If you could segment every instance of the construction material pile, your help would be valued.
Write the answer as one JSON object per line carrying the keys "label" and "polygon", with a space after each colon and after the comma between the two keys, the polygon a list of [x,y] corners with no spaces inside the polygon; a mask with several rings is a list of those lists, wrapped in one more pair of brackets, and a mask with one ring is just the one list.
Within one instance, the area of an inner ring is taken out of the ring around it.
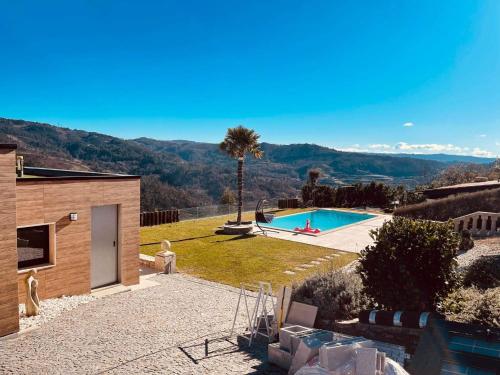
{"label": "construction material pile", "polygon": [[399,346],[368,340],[362,337],[349,336],[329,331],[314,329],[296,325],[280,329],[279,343],[269,344],[268,351],[269,361],[287,370],[289,374],[304,375],[393,375],[403,375],[408,374],[401,365],[404,359],[404,349]]}

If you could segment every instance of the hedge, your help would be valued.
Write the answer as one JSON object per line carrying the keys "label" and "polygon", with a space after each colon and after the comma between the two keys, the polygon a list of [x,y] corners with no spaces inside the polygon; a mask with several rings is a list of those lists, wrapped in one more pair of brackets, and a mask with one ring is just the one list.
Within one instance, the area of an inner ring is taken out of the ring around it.
{"label": "hedge", "polygon": [[491,190],[471,193],[461,194],[437,200],[430,200],[416,204],[397,208],[394,212],[394,216],[401,216],[416,219],[422,219],[444,221],[479,211],[492,212],[498,212],[500,209],[500,189]]}

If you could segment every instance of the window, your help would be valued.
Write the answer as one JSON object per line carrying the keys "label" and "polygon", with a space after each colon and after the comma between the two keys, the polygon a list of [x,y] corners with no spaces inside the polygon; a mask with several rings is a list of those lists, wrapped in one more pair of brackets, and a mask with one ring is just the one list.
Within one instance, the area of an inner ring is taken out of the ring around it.
{"label": "window", "polygon": [[50,264],[52,259],[51,251],[53,239],[52,233],[53,225],[49,224],[45,225],[17,228],[18,269]]}

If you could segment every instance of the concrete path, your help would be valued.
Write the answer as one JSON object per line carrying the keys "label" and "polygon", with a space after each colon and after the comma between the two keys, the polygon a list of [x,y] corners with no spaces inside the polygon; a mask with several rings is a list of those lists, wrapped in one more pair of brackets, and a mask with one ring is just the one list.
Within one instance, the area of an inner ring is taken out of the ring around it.
{"label": "concrete path", "polygon": [[391,219],[392,215],[377,215],[377,217],[348,226],[323,235],[315,236],[307,235],[284,231],[279,231],[278,233],[270,232],[266,233],[270,237],[299,242],[350,252],[354,252],[358,253],[368,245],[372,244],[373,241],[369,234],[371,230],[381,227],[384,222]]}
{"label": "concrete path", "polygon": [[[66,312],[37,329],[7,340],[0,340],[0,374],[142,374],[146,373],[161,374],[283,374],[280,369],[267,363],[267,345],[258,344],[248,348],[248,342],[235,336],[228,341],[214,341],[209,344],[209,355],[205,358],[204,339],[220,339],[226,336],[230,330],[239,293],[238,289],[180,274],[155,276],[149,280],[159,283],[150,288],[120,293],[95,300]],[[237,321],[238,333],[244,332],[245,316],[240,314]]]}

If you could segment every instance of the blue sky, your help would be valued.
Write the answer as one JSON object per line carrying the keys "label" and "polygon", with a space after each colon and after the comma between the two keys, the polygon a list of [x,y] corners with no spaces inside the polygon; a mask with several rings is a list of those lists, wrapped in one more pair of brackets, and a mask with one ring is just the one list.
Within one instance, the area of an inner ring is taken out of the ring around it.
{"label": "blue sky", "polygon": [[349,150],[393,152],[439,152],[493,156],[500,153],[500,0],[332,1],[233,1],[120,1],[100,0],[44,1],[0,1],[0,116],[47,122],[69,127],[101,132],[127,138],[146,136],[162,139],[186,139],[214,142],[221,141],[226,128],[240,123],[257,130],[264,141],[283,144],[308,142]]}

